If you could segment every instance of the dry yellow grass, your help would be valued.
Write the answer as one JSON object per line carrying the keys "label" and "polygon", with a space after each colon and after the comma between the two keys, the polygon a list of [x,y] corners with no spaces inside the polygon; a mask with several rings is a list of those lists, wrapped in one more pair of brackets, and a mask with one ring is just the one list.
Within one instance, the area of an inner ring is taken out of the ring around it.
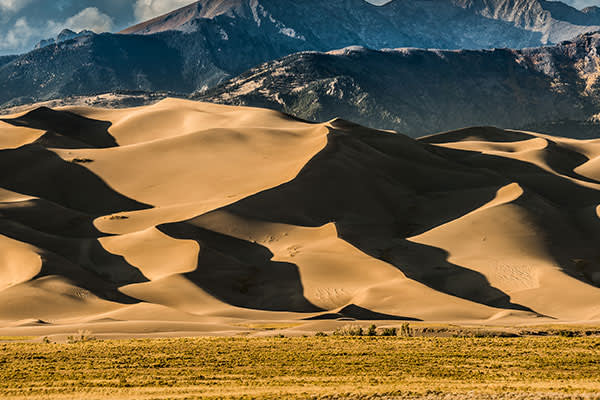
{"label": "dry yellow grass", "polygon": [[546,398],[550,399],[597,398],[600,391],[600,337],[565,338],[560,336],[513,338],[430,338],[335,337],[301,338],[215,338],[101,341],[95,340],[70,344],[28,344],[22,343],[0,344],[0,397],[9,399],[122,398],[143,399],[210,398],[229,399],[237,398],[270,399],[301,398],[478,398],[495,399]]}
{"label": "dry yellow grass", "polygon": [[12,341],[19,342],[24,341],[36,339],[35,338],[34,336],[0,336],[0,342],[5,341]]}

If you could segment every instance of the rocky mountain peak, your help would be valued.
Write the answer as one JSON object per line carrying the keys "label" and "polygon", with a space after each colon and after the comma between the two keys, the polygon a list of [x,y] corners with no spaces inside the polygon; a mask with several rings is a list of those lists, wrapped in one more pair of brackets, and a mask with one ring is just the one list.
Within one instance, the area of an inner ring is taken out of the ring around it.
{"label": "rocky mountain peak", "polygon": [[80,37],[96,35],[94,31],[88,30],[83,30],[77,33],[69,29],[63,29],[55,38],[51,38],[40,41],[34,48],[39,49],[51,45],[60,43]]}

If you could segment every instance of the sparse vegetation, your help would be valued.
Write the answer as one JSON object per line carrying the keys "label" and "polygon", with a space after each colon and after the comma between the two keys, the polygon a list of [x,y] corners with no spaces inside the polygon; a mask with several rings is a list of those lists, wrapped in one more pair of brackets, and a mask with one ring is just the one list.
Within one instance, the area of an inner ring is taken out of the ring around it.
{"label": "sparse vegetation", "polygon": [[349,325],[336,329],[333,333],[334,336],[368,336],[373,337],[378,335],[386,337],[397,336],[410,337],[414,336],[415,331],[411,328],[409,323],[403,323],[399,330],[395,327],[386,327],[378,329],[376,325],[372,324],[365,330],[361,326],[355,325]]}
{"label": "sparse vegetation", "polygon": [[346,326],[336,329],[333,333],[334,336],[363,336],[364,332],[362,327],[361,326],[353,325],[346,325]]}
{"label": "sparse vegetation", "polygon": [[400,336],[406,337],[410,337],[413,336],[413,332],[409,324],[410,323],[403,323],[401,327],[400,334]]}
{"label": "sparse vegetation", "polygon": [[91,163],[95,161],[94,160],[86,158],[76,158],[72,160],[72,163],[81,164]]}
{"label": "sparse vegetation", "polygon": [[72,335],[67,337],[67,342],[73,344],[73,343],[86,342],[96,339],[92,336],[92,332],[88,330],[79,330],[76,335]]}
{"label": "sparse vegetation", "polygon": [[368,336],[377,336],[377,329],[376,325],[373,324],[369,326],[367,333]]}
{"label": "sparse vegetation", "polygon": [[0,343],[0,398],[42,399],[77,398],[217,399],[374,398],[413,399],[417,398],[472,399],[593,399],[600,390],[600,383],[597,378],[600,365],[600,337],[534,336],[517,338],[433,337],[330,336],[315,338],[213,338],[101,341],[77,341],[73,343]]}
{"label": "sparse vegetation", "polygon": [[35,337],[29,336],[0,336],[0,342],[5,341],[26,341],[30,340],[35,339]]}
{"label": "sparse vegetation", "polygon": [[120,215],[111,215],[109,219],[112,220],[125,220],[129,218],[128,216]]}
{"label": "sparse vegetation", "polygon": [[301,323],[279,322],[269,322],[267,323],[250,323],[238,324],[238,326],[254,330],[264,330],[268,331],[277,330],[287,329],[299,326],[301,325]]}
{"label": "sparse vegetation", "polygon": [[397,336],[397,328],[393,327],[391,328],[384,328],[381,334],[381,336],[387,337],[396,336]]}

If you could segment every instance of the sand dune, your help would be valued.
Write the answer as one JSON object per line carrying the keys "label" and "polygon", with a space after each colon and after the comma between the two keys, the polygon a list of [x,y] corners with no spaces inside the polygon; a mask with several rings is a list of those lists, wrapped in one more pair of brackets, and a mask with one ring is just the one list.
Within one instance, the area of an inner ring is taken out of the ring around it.
{"label": "sand dune", "polygon": [[315,319],[414,320],[490,324],[591,321],[600,319],[600,252],[596,244],[600,228],[600,142],[557,138],[536,133],[473,127],[414,140],[400,134],[368,129],[340,119],[313,125],[272,111],[167,99],[151,106],[117,110],[76,107],[56,109],[39,108],[0,119],[0,316],[5,332],[59,333],[87,326],[114,333],[166,334],[173,331],[234,334],[251,321],[284,321],[322,327]]}

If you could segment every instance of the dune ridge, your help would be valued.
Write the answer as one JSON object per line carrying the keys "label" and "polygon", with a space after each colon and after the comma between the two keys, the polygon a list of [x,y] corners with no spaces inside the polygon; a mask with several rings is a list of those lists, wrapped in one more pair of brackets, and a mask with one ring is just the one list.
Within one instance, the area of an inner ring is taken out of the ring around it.
{"label": "dune ridge", "polygon": [[117,110],[81,107],[37,108],[0,119],[0,310],[1,332],[58,332],[78,326],[100,326],[102,331],[160,333],[176,331],[235,334],[246,321],[309,321],[313,330],[336,318],[366,320],[409,320],[512,324],[600,320],[600,253],[595,242],[600,232],[600,141],[565,139],[536,133],[480,127],[444,133],[415,140],[394,132],[373,130],[339,119],[321,123],[308,123],[274,111],[168,99],[150,106]]}

